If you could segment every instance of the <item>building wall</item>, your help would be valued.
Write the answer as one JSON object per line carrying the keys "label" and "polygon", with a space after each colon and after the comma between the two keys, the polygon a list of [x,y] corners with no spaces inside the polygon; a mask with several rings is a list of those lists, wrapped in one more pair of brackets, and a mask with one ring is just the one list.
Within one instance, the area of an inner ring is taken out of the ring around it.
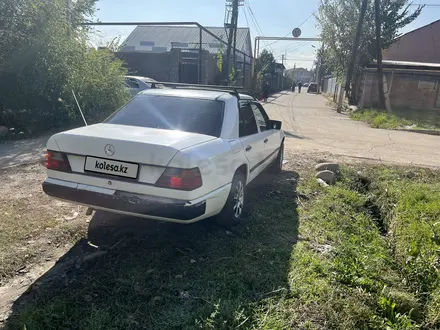
{"label": "building wall", "polygon": [[[116,56],[125,62],[125,65],[128,69],[130,74],[148,77],[152,78],[158,81],[171,82],[180,82],[180,76],[181,64],[184,56],[181,49],[172,49],[171,52],[165,53],[157,53],[135,52],[131,53],[125,52],[115,53]],[[217,59],[216,55],[209,54],[209,52],[204,51],[202,55],[202,84],[219,84],[218,77]]]}
{"label": "building wall", "polygon": [[125,62],[126,66],[129,70],[129,74],[143,76],[148,77],[154,79],[158,81],[170,81],[170,76],[171,58],[170,53],[147,53],[135,52],[131,53],[123,52],[119,52],[115,55]]}
{"label": "building wall", "polygon": [[[440,111],[439,85],[440,77],[440,72],[413,72],[405,70],[404,72],[396,70],[388,70],[384,73],[390,102],[392,108],[434,109]],[[377,106],[378,102],[378,95],[377,74],[374,70],[364,72],[361,88],[360,107],[367,108]]]}
{"label": "building wall", "polygon": [[383,58],[385,60],[433,63],[440,63],[440,20],[419,29],[415,30],[404,35],[397,39],[388,49],[384,51]]}

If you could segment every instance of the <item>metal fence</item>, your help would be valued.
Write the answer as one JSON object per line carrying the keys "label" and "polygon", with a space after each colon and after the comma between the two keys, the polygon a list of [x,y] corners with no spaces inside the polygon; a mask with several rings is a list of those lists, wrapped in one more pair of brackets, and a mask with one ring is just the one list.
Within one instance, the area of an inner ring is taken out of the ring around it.
{"label": "metal fence", "polygon": [[[252,51],[250,44],[247,53],[241,49],[236,48],[232,48],[229,66],[229,75],[222,70],[227,65],[226,60],[227,38],[229,30],[222,28],[206,28],[196,22],[96,22],[94,23],[85,23],[85,25],[100,26],[117,26],[121,25],[126,26],[174,26],[184,28],[193,27],[197,27],[197,35],[193,35],[193,31],[189,31],[191,34],[190,42],[182,40],[174,40],[170,48],[166,47],[152,47],[156,53],[166,54],[169,58],[169,65],[163,68],[163,72],[169,72],[169,77],[168,81],[174,82],[208,84],[225,84],[227,83],[248,88],[252,88],[252,65],[253,59],[251,55]],[[146,76],[148,72],[157,73],[157,59],[147,64],[137,64],[132,68],[131,63],[127,63],[130,70],[135,72]],[[152,56],[145,55],[145,61],[151,60]],[[127,48],[120,53],[125,53],[130,47]],[[155,74],[149,74],[153,79]],[[129,56],[118,55],[125,58]],[[134,48],[132,53],[137,52]]]}

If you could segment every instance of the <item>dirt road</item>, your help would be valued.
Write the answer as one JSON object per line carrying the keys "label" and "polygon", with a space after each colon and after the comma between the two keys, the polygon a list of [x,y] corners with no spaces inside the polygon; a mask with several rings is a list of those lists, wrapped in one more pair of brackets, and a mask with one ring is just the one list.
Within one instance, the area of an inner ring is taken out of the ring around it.
{"label": "dirt road", "polygon": [[[288,138],[285,146],[291,151],[303,155],[309,153],[321,153],[330,158],[340,159],[344,157],[361,160],[365,159],[390,163],[440,167],[440,136],[433,136],[416,133],[388,130],[374,129],[363,123],[353,121],[346,115],[338,114],[328,105],[328,101],[322,96],[304,93],[283,92],[275,95],[269,99],[269,103],[264,105],[271,118],[283,121],[283,127]],[[39,160],[48,137],[44,137],[37,139],[11,142],[0,144],[0,168],[23,164],[35,163]]]}
{"label": "dirt road", "polygon": [[26,140],[22,140],[0,143],[0,169],[1,169],[17,165],[30,164],[35,163],[39,161],[44,150],[49,136],[44,136],[44,137]]}
{"label": "dirt road", "polygon": [[361,122],[352,121],[347,115],[337,113],[328,105],[328,101],[321,95],[302,93],[283,92],[270,98],[268,104],[264,105],[271,119],[281,120],[287,137],[286,147],[294,152],[315,152],[326,153],[336,156],[345,156],[407,165],[440,166],[440,136],[433,136],[417,133],[377,129],[373,129]]}

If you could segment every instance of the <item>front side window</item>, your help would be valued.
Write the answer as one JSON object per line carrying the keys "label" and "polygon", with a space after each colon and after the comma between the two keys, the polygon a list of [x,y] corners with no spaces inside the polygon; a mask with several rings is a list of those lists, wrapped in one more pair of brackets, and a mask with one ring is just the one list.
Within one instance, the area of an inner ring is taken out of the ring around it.
{"label": "front side window", "polygon": [[251,104],[245,103],[247,104],[242,104],[240,105],[239,114],[240,121],[239,122],[239,137],[249,136],[250,135],[257,134],[258,130],[255,118],[254,113],[250,105]]}
{"label": "front side window", "polygon": [[178,130],[182,131],[219,137],[221,133],[223,118],[224,106],[224,102],[216,100],[209,100],[169,96],[149,95],[139,94],[127,104],[108,118],[104,123],[133,126],[173,130]]}
{"label": "front side window", "polygon": [[252,103],[252,108],[254,112],[257,123],[260,128],[260,131],[266,131],[268,126],[269,120],[269,119],[265,111],[262,107],[262,106],[258,104]]}

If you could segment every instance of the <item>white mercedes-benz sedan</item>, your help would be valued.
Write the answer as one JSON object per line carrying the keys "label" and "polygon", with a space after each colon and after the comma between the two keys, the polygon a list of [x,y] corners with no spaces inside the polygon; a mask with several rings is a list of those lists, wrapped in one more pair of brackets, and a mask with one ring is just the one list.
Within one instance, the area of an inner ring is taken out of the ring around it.
{"label": "white mercedes-benz sedan", "polygon": [[253,97],[232,91],[188,88],[150,89],[141,92],[102,123],[82,127],[52,135],[48,142],[46,158],[47,178],[43,184],[43,191],[52,197],[88,206],[93,209],[164,221],[188,224],[213,216],[222,224],[230,225],[240,222],[246,203],[246,186],[266,169],[280,173],[283,162],[284,134],[281,128],[281,122],[270,120],[264,109]]}

